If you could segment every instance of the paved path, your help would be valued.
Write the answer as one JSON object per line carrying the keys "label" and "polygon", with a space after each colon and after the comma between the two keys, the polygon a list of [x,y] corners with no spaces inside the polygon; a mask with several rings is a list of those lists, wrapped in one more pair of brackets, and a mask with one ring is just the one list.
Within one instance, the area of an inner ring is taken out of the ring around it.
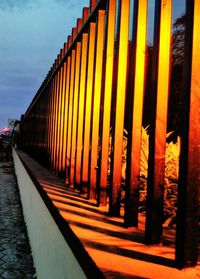
{"label": "paved path", "polygon": [[0,153],[0,279],[25,279],[36,278],[35,271],[33,264],[30,247],[25,224],[23,216],[20,198],[16,181],[14,174],[13,164],[12,161],[5,160]]}
{"label": "paved path", "polygon": [[[200,279],[200,264],[195,268],[189,268],[181,270],[176,269],[174,265],[174,230],[166,227],[163,238],[165,245],[144,245],[143,241],[145,220],[141,213],[139,219],[139,224],[138,228],[125,228],[123,224],[123,219],[119,217],[112,217],[107,215],[107,208],[102,206],[98,208],[94,206],[93,202],[87,200],[72,188],[66,186],[58,177],[54,176],[46,169],[39,164],[25,153],[18,150],[20,157],[30,170],[32,174],[58,210],[60,214],[66,221],[71,229],[81,242],[90,256],[103,273],[107,279],[196,279]],[[98,279],[96,276],[94,279]]]}

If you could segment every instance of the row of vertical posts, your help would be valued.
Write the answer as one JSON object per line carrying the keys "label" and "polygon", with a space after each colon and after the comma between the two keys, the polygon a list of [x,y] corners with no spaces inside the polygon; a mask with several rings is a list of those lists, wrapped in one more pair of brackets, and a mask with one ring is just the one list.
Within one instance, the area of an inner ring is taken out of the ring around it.
{"label": "row of vertical posts", "polygon": [[[104,0],[96,1],[92,0],[89,8],[83,8],[83,17],[77,20],[77,26],[72,29],[72,33],[64,45],[35,97],[27,111],[21,125],[23,149],[31,154],[50,168],[53,173],[64,178],[67,185],[76,188],[82,193],[86,193],[88,199],[96,200],[96,205],[108,205],[110,215],[119,216],[121,207],[121,177],[124,127],[128,129],[128,137],[124,216],[124,222],[126,226],[138,226],[138,214],[140,163],[142,122],[146,81],[146,53],[148,4],[147,0]],[[186,7],[184,79],[185,85],[182,93],[184,97],[183,110],[182,145],[181,152],[177,218],[176,251],[176,262],[179,267],[195,265],[197,261],[198,243],[198,231],[200,155],[199,145],[200,141],[200,133],[198,127],[200,116],[199,108],[200,78],[200,63],[198,35],[199,30],[198,17],[200,10],[200,4],[198,0],[188,1]],[[170,70],[172,15],[172,0],[155,0],[155,14],[153,52],[152,57],[151,93],[149,106],[151,113],[149,121],[150,126],[146,216],[145,240],[146,244],[161,243],[162,236],[165,157]],[[108,187],[108,156],[111,156],[109,190]],[[109,146],[111,129],[112,131],[112,147]],[[134,20],[129,21],[132,15]],[[132,31],[131,42],[129,38]]]}

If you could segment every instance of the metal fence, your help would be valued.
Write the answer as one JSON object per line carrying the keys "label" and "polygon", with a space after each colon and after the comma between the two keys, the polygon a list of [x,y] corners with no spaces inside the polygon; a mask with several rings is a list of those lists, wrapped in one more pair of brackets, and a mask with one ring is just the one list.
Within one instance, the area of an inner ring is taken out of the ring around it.
{"label": "metal fence", "polygon": [[[67,185],[87,194],[87,198],[95,200],[98,206],[109,204],[109,215],[120,216],[122,196],[122,186],[125,193],[124,202],[124,221],[126,226],[137,226],[138,222],[139,189],[142,125],[148,125],[149,141],[148,174],[147,185],[145,243],[161,243],[162,235],[164,190],[165,182],[165,157],[167,132],[172,129],[181,137],[181,142],[176,221],[176,263],[178,267],[191,266],[197,264],[198,248],[198,228],[200,164],[200,110],[200,43],[198,38],[200,31],[198,20],[200,13],[200,1],[190,0],[186,1],[185,15],[180,18],[176,25],[172,25],[173,0],[162,0],[148,1],[155,3],[153,41],[149,44],[147,38],[150,32],[150,17],[147,0],[102,0],[98,1],[90,1],[90,8],[83,8],[83,16],[77,20],[77,26],[72,29],[72,33],[64,45],[24,116],[21,122],[21,147],[47,167],[55,174],[64,178]],[[122,179],[123,159],[126,164],[125,178]],[[124,141],[128,145],[124,149]],[[177,112],[174,105],[179,107]]]}

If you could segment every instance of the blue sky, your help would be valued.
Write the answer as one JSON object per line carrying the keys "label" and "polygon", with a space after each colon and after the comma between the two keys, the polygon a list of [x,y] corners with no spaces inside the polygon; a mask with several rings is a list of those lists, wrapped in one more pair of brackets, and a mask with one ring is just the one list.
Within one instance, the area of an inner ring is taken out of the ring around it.
{"label": "blue sky", "polygon": [[89,0],[0,0],[0,128],[6,126],[8,118],[19,118],[26,110],[37,90],[41,84],[53,62],[62,47],[68,36],[71,32],[71,28],[76,25],[76,18],[82,16],[82,8],[89,5]]}
{"label": "blue sky", "polygon": [[[82,16],[82,8],[89,5],[89,0],[0,0],[0,128],[7,126],[7,122],[8,118],[14,118],[19,119],[21,115],[25,112],[27,108],[38,89],[53,63],[56,57],[71,31],[72,27],[76,25],[76,18]],[[179,15],[183,13],[185,0],[174,0],[175,16]],[[149,9],[152,11],[154,0],[150,1]]]}

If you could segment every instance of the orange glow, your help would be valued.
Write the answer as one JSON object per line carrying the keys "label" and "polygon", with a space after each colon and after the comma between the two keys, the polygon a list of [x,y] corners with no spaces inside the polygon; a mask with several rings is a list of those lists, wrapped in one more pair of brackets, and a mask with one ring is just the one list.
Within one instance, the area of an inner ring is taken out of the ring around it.
{"label": "orange glow", "polygon": [[52,118],[53,123],[53,127],[52,142],[52,171],[54,171],[55,167],[55,156],[54,158],[55,153],[55,149],[56,143],[55,139],[56,129],[56,108],[57,102],[56,104],[57,88],[57,84],[58,78],[57,73],[54,78],[55,82],[54,80],[54,87],[53,92],[54,90],[53,103],[53,120]]}
{"label": "orange glow", "polygon": [[71,144],[72,124],[72,118],[73,100],[74,85],[75,67],[75,50],[72,50],[71,56],[71,60],[70,77],[70,85],[69,106],[68,123],[67,141],[67,154],[66,161],[66,183],[69,183],[69,172],[70,162]]}
{"label": "orange glow", "polygon": [[88,7],[84,7],[83,10],[83,14],[82,19],[83,17],[83,23],[85,23],[88,18],[90,10]]}
{"label": "orange glow", "polygon": [[137,25],[138,31],[137,29],[136,48],[135,70],[134,85],[134,93],[133,115],[132,138],[132,157],[131,174],[132,178],[136,184],[138,183],[139,172],[140,150],[141,138],[142,120],[143,102],[144,90],[145,68],[145,62],[146,42],[146,38],[147,16],[147,0],[138,1],[138,18]]}
{"label": "orange glow", "polygon": [[92,12],[95,7],[97,3],[97,0],[90,0],[90,12]]}
{"label": "orange glow", "polygon": [[[59,113],[60,107],[60,92],[61,74],[61,69],[60,69],[57,74],[58,76],[56,88],[56,106],[55,123],[55,149],[54,153],[55,169],[54,168],[55,174],[58,174],[58,157],[59,139],[59,123],[60,117]],[[60,57],[59,60],[60,62]]]}
{"label": "orange glow", "polygon": [[[164,163],[166,142],[167,118],[168,100],[169,84],[170,62],[170,52],[171,30],[172,4],[172,0],[162,1],[161,10],[160,33],[159,49],[158,66],[157,94],[157,98],[155,134],[155,140],[156,138],[155,147],[155,178],[164,180],[164,169],[165,161]],[[159,173],[163,178],[159,177]],[[157,182],[157,183],[161,184],[161,181]]]}
{"label": "orange glow", "polygon": [[98,13],[97,36],[96,54],[95,67],[94,91],[93,113],[92,118],[92,132],[91,149],[91,153],[90,176],[90,194],[91,198],[95,198],[96,192],[96,185],[97,169],[96,171],[97,163],[98,150],[99,136],[99,129],[100,107],[101,96],[102,76],[103,57],[104,35],[104,27],[105,15],[105,11],[99,9]]}
{"label": "orange glow", "polygon": [[124,217],[127,225],[132,225],[137,226],[138,222],[138,210],[137,205],[138,203],[137,196],[134,194],[138,192],[139,183],[138,185],[138,177],[140,177],[140,162],[141,148],[142,126],[143,104],[144,91],[145,69],[146,38],[147,18],[147,10],[148,4],[146,0],[142,0],[137,2],[137,11],[134,11],[137,17],[135,21],[137,25],[136,35],[133,39],[133,43],[135,44],[135,63],[134,76],[131,82],[133,82],[134,86],[132,94],[134,94],[133,100],[132,115],[131,139],[130,147],[131,155],[131,160],[127,162],[127,176],[129,180],[127,178],[127,183],[129,191],[128,196],[127,202],[125,205],[125,212]]}
{"label": "orange glow", "polygon": [[82,181],[84,182],[88,182],[88,175],[89,159],[89,155],[90,135],[90,131],[91,111],[92,96],[93,84],[94,62],[95,41],[95,34],[96,24],[94,23],[90,23],[89,45],[88,63],[87,78],[86,101],[85,114],[84,136],[83,157],[82,176]]}
{"label": "orange glow", "polygon": [[75,159],[76,143],[77,125],[77,120],[78,102],[79,89],[80,71],[80,59],[81,47],[81,43],[79,42],[77,42],[76,51],[76,63],[75,76],[74,95],[73,99],[74,99],[73,109],[73,113],[72,122],[73,120],[72,129],[72,140],[71,153],[70,172],[70,185],[74,185],[75,164]]}
{"label": "orange glow", "polygon": [[63,79],[62,83],[61,98],[61,120],[60,137],[60,142],[59,159],[59,169],[62,173],[64,171],[63,164],[62,166],[63,159],[62,157],[64,145],[64,139],[63,141],[64,135],[64,119],[65,101],[65,94],[66,80],[66,76],[67,64],[68,63],[64,62],[63,69]]}
{"label": "orange glow", "polygon": [[83,19],[82,18],[78,18],[77,21],[77,33],[79,33],[82,27],[83,21]]}
{"label": "orange glow", "polygon": [[[52,166],[54,168],[52,169],[54,173],[56,166],[56,148],[57,144],[56,140],[57,126],[57,104],[58,90],[59,76],[58,71],[55,76],[54,93],[54,99],[53,103],[54,107],[53,120],[53,145],[52,156],[53,162]],[[56,63],[56,67],[58,66],[59,62],[59,54],[57,57]]]}
{"label": "orange glow", "polygon": [[[49,124],[50,120],[50,97],[51,97],[50,93],[51,87],[50,88],[51,83],[49,83],[47,87],[47,100],[46,115],[46,129],[45,144],[45,148],[47,151],[48,153],[49,149],[49,136],[50,122]],[[49,78],[50,73],[49,71],[48,78]],[[44,104],[44,99],[43,102]]]}
{"label": "orange glow", "polygon": [[[189,159],[189,171],[188,184],[194,181],[194,175],[196,175],[195,181],[199,184],[199,168],[197,167],[194,173],[194,161],[197,166],[200,166],[199,146],[200,136],[198,127],[200,122],[200,113],[199,109],[200,105],[200,94],[199,96],[200,88],[200,76],[199,72],[200,66],[200,46],[199,42],[200,26],[200,21],[199,17],[200,13],[200,1],[195,1],[194,8],[194,14],[193,31],[192,54],[192,67],[191,72],[190,101],[190,119],[189,144],[189,151],[188,155]],[[195,187],[198,189],[199,185]]]}
{"label": "orange glow", "polygon": [[106,204],[107,198],[106,194],[107,180],[108,161],[109,143],[110,122],[111,104],[112,87],[113,75],[114,50],[115,25],[116,9],[116,0],[109,0],[108,23],[107,43],[106,58],[106,64],[105,85],[104,100],[103,111],[103,115],[102,138],[102,144],[101,148],[102,156],[101,160],[100,177],[101,201],[99,202]]}
{"label": "orange glow", "polygon": [[60,163],[60,151],[61,147],[60,143],[61,131],[61,105],[62,95],[63,77],[63,67],[61,67],[59,71],[59,80],[58,101],[58,109],[57,113],[58,113],[57,132],[57,141],[56,160],[56,173],[59,174],[60,170],[61,172]]}
{"label": "orange glow", "polygon": [[[51,93],[50,91],[51,97],[51,109],[50,126],[50,140],[49,138],[50,146],[50,155],[51,169],[52,171],[53,155],[52,157],[53,153],[53,121],[54,105],[54,91],[55,79],[55,75],[51,82]],[[53,66],[52,72],[54,72],[55,68],[55,62]]]}
{"label": "orange glow", "polygon": [[50,91],[49,106],[49,126],[48,141],[48,146],[50,157],[50,163],[51,161],[51,152],[52,136],[52,119],[53,103],[53,79],[50,84]]}
{"label": "orange glow", "polygon": [[123,138],[124,118],[124,112],[126,89],[127,65],[128,44],[129,26],[129,18],[130,0],[124,0],[121,4],[120,32],[119,43],[118,71],[117,78],[117,85],[116,108],[115,125],[114,142],[114,146],[113,167],[113,171],[112,175],[113,187],[112,192],[113,190],[113,205],[110,207],[115,206],[115,203],[119,198],[121,186],[121,173],[122,151]]}
{"label": "orange glow", "polygon": [[[102,271],[107,270],[121,278],[131,278],[135,276],[143,278],[157,278],[158,270],[159,269],[160,278],[165,278],[166,270],[171,273],[168,277],[175,278],[184,277],[180,270],[169,268],[165,266],[138,258],[138,253],[139,254],[149,257],[163,258],[167,260],[174,260],[174,248],[170,246],[159,246],[161,245],[145,246],[143,243],[137,242],[138,237],[143,239],[144,217],[140,216],[139,228],[135,229],[131,228],[124,228],[122,219],[118,217],[105,216],[107,209],[106,207],[95,208],[93,204],[89,201],[88,202],[79,196],[75,196],[71,189],[66,188],[54,179],[53,183],[51,184],[46,180],[40,178],[40,184],[58,210],[60,214],[66,221],[75,234],[79,239],[93,260]],[[137,238],[134,242],[134,234],[137,234]]]}
{"label": "orange glow", "polygon": [[81,67],[80,84],[79,103],[78,123],[77,139],[77,143],[76,162],[76,177],[75,175],[76,184],[80,185],[81,181],[81,163],[83,144],[83,129],[84,105],[85,95],[86,75],[87,58],[88,38],[88,34],[83,34],[82,39],[81,61]]}
{"label": "orange glow", "polygon": [[49,158],[50,160],[51,148],[51,141],[52,135],[51,137],[52,129],[52,122],[51,124],[52,116],[52,87],[53,81],[51,80],[49,87],[49,112],[48,123],[49,121],[48,128],[48,148]]}
{"label": "orange glow", "polygon": [[70,73],[71,57],[69,56],[67,57],[66,74],[66,85],[64,95],[64,115],[63,138],[63,143],[62,160],[62,167],[63,171],[65,170],[66,166],[66,155],[67,137],[67,127],[68,119],[68,109],[69,101],[68,103],[69,95]]}
{"label": "orange glow", "polygon": [[50,89],[50,118],[49,123],[50,121],[49,128],[50,126],[49,131],[49,150],[50,164],[52,164],[51,158],[52,150],[52,128],[53,130],[52,123],[53,107],[53,89],[54,79],[51,80]]}
{"label": "orange glow", "polygon": [[51,150],[50,148],[51,163],[51,167],[53,164],[53,141],[54,125],[53,119],[54,113],[54,97],[55,81],[55,76],[52,81],[52,87],[51,96],[52,94],[51,101],[51,108],[52,106],[51,111],[51,133],[50,146]]}

